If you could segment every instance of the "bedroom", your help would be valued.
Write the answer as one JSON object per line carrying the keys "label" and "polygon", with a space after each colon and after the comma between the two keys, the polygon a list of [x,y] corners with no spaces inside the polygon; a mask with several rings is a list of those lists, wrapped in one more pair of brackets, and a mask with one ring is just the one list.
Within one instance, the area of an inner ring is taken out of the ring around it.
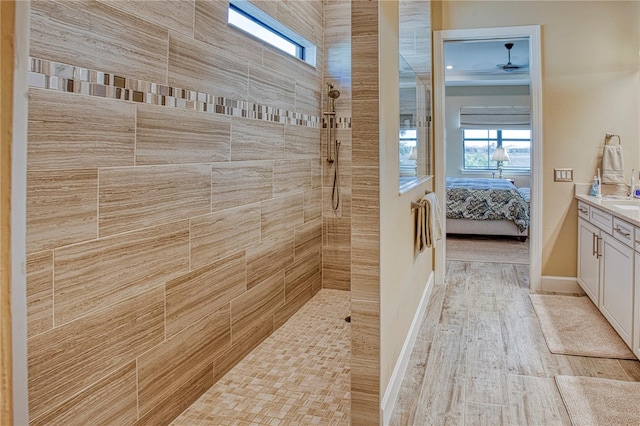
{"label": "bedroom", "polygon": [[529,210],[531,171],[531,142],[529,68],[529,40],[516,38],[476,41],[445,41],[445,92],[447,207],[447,259],[490,260],[508,255],[520,264],[528,261]]}

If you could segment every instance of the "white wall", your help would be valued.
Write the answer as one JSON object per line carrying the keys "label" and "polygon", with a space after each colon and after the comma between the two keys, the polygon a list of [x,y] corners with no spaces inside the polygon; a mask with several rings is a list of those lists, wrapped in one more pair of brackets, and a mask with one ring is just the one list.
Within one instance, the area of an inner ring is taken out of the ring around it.
{"label": "white wall", "polygon": [[[461,170],[463,165],[462,133],[459,123],[459,112],[461,107],[466,106],[530,106],[529,86],[452,86],[446,88],[446,109],[445,113],[446,121],[446,157],[447,161],[446,176],[451,177],[493,177],[491,172],[485,173],[463,174]],[[503,177],[514,179],[517,187],[530,187],[530,175],[512,174],[503,171]]]}

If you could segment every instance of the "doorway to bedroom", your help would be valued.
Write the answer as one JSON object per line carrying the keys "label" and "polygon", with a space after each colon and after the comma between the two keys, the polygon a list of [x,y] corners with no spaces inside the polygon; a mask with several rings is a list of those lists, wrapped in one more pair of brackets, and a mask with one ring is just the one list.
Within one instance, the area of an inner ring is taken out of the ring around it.
{"label": "doorway to bedroom", "polygon": [[537,173],[540,163],[535,161],[539,151],[540,140],[539,27],[512,27],[502,28],[467,30],[452,30],[436,32],[434,52],[434,88],[435,110],[441,112],[436,125],[436,144],[441,150],[438,164],[445,165],[438,175],[440,184],[438,191],[446,210],[445,220],[446,238],[440,260],[444,272],[447,261],[506,263],[525,265],[533,263],[529,281],[533,289],[539,281],[539,263],[532,254],[532,246],[539,246],[540,235],[535,202],[531,200],[541,185]]}

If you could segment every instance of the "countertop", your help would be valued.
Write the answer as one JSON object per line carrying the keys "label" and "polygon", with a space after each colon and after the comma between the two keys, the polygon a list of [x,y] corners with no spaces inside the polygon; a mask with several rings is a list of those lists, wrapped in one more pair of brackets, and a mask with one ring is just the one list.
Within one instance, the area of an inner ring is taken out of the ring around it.
{"label": "countertop", "polygon": [[609,196],[605,195],[601,198],[582,194],[575,193],[575,198],[596,207],[609,213],[636,226],[640,227],[640,199],[620,196]]}

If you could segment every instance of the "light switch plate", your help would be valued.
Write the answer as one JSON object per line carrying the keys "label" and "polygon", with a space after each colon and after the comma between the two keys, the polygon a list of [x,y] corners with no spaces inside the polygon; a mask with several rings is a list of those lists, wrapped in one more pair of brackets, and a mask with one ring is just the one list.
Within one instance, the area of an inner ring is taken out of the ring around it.
{"label": "light switch plate", "polygon": [[571,168],[555,168],[554,171],[554,181],[557,182],[572,182],[573,180],[573,169]]}

